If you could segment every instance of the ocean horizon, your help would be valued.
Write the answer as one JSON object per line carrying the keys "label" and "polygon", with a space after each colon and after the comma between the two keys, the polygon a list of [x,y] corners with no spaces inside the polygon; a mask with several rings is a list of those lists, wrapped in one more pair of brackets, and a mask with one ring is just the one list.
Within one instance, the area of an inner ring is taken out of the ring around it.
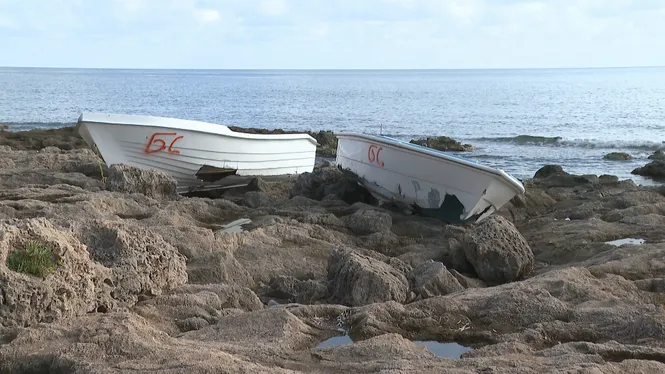
{"label": "ocean horizon", "polygon": [[[331,130],[335,132],[352,131],[385,135],[406,140],[420,137],[445,135],[475,146],[476,150],[463,155],[521,178],[529,178],[544,164],[558,164],[575,174],[613,174],[623,179],[630,178],[641,184],[652,184],[651,180],[630,174],[631,170],[648,162],[647,157],[657,149],[665,148],[665,67],[639,67],[468,69],[163,69],[12,67],[0,67],[0,117],[0,123],[8,125],[10,131],[71,126],[82,112],[88,111],[162,116],[198,120],[234,126],[305,131]],[[634,158],[627,161],[606,161],[602,157],[609,152],[627,152]]]}
{"label": "ocean horizon", "polygon": [[78,67],[72,66],[68,67],[48,66],[6,66],[0,65],[0,69],[46,69],[69,70],[169,70],[194,71],[199,70],[222,71],[357,71],[459,71],[510,70],[579,70],[624,69],[638,69],[665,68],[665,65],[645,65],[625,66],[621,65],[613,66],[582,66],[560,67],[525,67],[469,68],[141,68],[119,67]]}

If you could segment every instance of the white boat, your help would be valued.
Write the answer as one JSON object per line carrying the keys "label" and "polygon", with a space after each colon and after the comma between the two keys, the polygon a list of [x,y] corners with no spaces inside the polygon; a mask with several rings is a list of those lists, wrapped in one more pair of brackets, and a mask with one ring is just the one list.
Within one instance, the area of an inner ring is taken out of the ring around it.
{"label": "white boat", "polygon": [[162,117],[96,113],[82,113],[78,120],[77,130],[90,147],[98,149],[106,165],[123,164],[143,169],[154,169],[168,173],[177,181],[179,193],[214,188],[246,185],[254,176],[266,178],[313,171],[317,141],[307,134],[253,134],[232,131],[225,125],[196,121]]}
{"label": "white boat", "polygon": [[482,221],[518,194],[523,194],[525,190],[521,182],[503,171],[479,164],[475,161],[389,137],[352,133],[336,134],[338,141],[336,163],[343,172],[350,173],[378,200],[392,202],[412,213],[437,218],[447,222],[460,223],[470,223]]}

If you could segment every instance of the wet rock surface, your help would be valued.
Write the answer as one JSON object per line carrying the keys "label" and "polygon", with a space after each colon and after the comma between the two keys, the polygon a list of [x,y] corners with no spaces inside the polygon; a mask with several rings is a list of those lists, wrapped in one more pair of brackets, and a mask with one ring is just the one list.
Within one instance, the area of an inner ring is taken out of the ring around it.
{"label": "wet rock surface", "polygon": [[658,151],[654,151],[654,153],[649,156],[648,155],[648,159],[657,160],[665,160],[665,152],[662,150],[656,150]]}
{"label": "wet rock surface", "polygon": [[632,174],[644,176],[653,178],[658,179],[665,179],[665,159],[656,158],[646,165],[635,169],[631,172]]}
{"label": "wet rock surface", "polygon": [[617,161],[631,160],[633,158],[630,154],[623,152],[613,152],[606,154],[603,158],[604,160]]}
{"label": "wet rock surface", "polygon": [[467,152],[472,151],[476,148],[469,144],[463,144],[456,140],[446,136],[442,136],[438,137],[430,137],[410,140],[410,144],[411,143],[431,148],[442,151],[463,152]]}
{"label": "wet rock surface", "polygon": [[[556,165],[546,166],[525,182],[526,191],[481,224],[458,226],[377,206],[333,167],[320,167],[314,172],[273,184],[257,180],[251,191],[224,191],[214,198],[175,196],[173,181],[155,172],[100,167],[98,159],[70,129],[0,135],[0,372],[124,373],[153,371],[171,373],[227,372],[232,373],[534,373],[557,372],[594,373],[665,373],[665,237],[665,197],[660,187],[644,187],[606,175],[572,175]],[[43,277],[17,271],[13,256],[30,241],[50,249],[54,270]],[[454,341],[474,349],[457,359],[442,359],[413,340]],[[318,343],[339,334],[340,329],[347,331],[356,343],[316,349]],[[638,241],[611,242],[627,238],[642,239]],[[232,231],[228,224],[244,221]]]}

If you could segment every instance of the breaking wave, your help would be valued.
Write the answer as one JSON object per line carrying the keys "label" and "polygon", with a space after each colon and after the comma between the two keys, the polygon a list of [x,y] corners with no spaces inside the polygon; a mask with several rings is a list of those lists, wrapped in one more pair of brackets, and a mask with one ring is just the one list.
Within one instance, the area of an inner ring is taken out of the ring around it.
{"label": "breaking wave", "polygon": [[660,149],[665,149],[665,141],[627,140],[607,140],[585,139],[564,139],[558,136],[554,137],[550,137],[526,135],[521,135],[513,137],[484,137],[471,139],[467,140],[473,144],[474,141],[479,142],[506,143],[506,144],[525,145],[547,146],[595,149],[631,149],[648,151],[652,151]]}
{"label": "breaking wave", "polygon": [[507,137],[485,138],[477,138],[472,140],[503,143],[511,143],[523,145],[545,145],[550,144],[555,145],[563,139],[560,137],[547,137],[541,136],[521,135],[513,137]]}
{"label": "breaking wave", "polygon": [[[521,135],[510,137],[490,137],[468,138],[461,139],[453,136],[454,139],[464,143],[469,143],[474,145],[480,142],[491,143],[501,143],[506,144],[557,147],[581,148],[588,149],[619,149],[643,151],[654,151],[660,149],[665,150],[665,141],[629,140],[608,140],[586,139],[565,139],[559,136],[548,137],[546,136]],[[382,134],[385,136],[397,139],[408,141],[412,139],[424,138],[428,136],[439,136],[437,135],[416,135],[394,134]]]}

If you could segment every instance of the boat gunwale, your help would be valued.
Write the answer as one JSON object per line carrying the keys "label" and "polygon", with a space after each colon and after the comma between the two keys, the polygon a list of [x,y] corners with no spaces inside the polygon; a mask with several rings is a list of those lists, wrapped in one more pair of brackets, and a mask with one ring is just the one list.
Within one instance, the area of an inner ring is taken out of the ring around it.
{"label": "boat gunwale", "polygon": [[[77,123],[77,129],[83,124],[118,125],[162,128],[194,132],[213,135],[226,136],[250,140],[308,140],[315,145],[321,145],[310,135],[305,133],[285,134],[257,134],[240,132],[231,130],[227,125],[201,121],[184,119],[169,117],[123,114],[118,114],[95,112],[83,112],[79,117]],[[215,127],[220,131],[209,131],[196,128],[196,126],[204,126]]]}
{"label": "boat gunwale", "polygon": [[525,193],[525,188],[521,182],[508,174],[503,170],[494,168],[450,155],[444,152],[430,148],[408,143],[404,141],[381,136],[351,132],[340,133],[335,134],[339,141],[344,138],[352,139],[355,138],[391,146],[407,152],[413,153],[419,156],[425,156],[458,164],[465,167],[475,169],[484,173],[498,177],[509,185],[521,195]]}

